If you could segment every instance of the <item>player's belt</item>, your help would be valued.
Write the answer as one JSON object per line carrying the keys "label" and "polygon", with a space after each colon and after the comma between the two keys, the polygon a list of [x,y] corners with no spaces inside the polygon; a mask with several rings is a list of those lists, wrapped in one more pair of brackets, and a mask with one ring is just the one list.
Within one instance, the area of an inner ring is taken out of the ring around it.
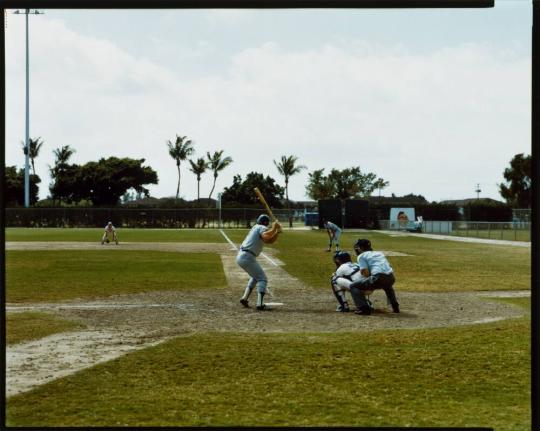
{"label": "player's belt", "polygon": [[246,252],[254,256],[255,258],[256,256],[256,254],[250,250],[246,248],[243,248],[242,246],[241,251]]}

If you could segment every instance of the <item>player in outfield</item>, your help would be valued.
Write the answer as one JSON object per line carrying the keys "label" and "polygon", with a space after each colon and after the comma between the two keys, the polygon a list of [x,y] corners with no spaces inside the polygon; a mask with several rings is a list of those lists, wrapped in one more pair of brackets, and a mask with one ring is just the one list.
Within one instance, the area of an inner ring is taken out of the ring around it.
{"label": "player in outfield", "polygon": [[358,239],[354,245],[355,252],[358,256],[358,264],[363,278],[350,284],[350,291],[357,308],[354,314],[367,315],[371,314],[371,308],[367,301],[364,291],[378,289],[383,289],[392,308],[395,313],[400,313],[399,306],[393,286],[395,282],[395,278],[393,270],[388,261],[382,252],[373,251],[370,240],[364,239]]}
{"label": "player in outfield", "polygon": [[[345,292],[350,290],[350,284],[355,281],[358,281],[364,278],[361,273],[359,265],[352,262],[350,253],[344,251],[335,252],[333,259],[337,269],[331,278],[331,285],[333,293],[339,304],[336,311],[341,312],[346,312],[350,311],[349,304],[347,300]],[[369,306],[371,306],[370,300],[366,299]]]}
{"label": "player in outfield", "polygon": [[112,222],[109,221],[107,225],[105,227],[105,231],[102,238],[101,242],[102,246],[106,240],[107,244],[110,240],[108,239],[110,235],[115,242],[117,246],[118,244],[118,239],[115,227],[113,226]]}
{"label": "player in outfield", "polygon": [[327,231],[329,238],[329,243],[328,247],[327,252],[331,252],[332,244],[335,243],[336,251],[337,253],[339,250],[339,242],[342,231],[340,227],[330,221],[323,219],[323,224]]}
{"label": "player in outfield", "polygon": [[255,285],[257,285],[257,310],[263,310],[267,309],[264,303],[264,294],[265,296],[268,281],[264,271],[256,259],[262,251],[264,243],[271,244],[276,241],[281,230],[280,224],[275,220],[270,228],[270,219],[268,215],[262,214],[257,219],[256,224],[252,228],[242,243],[237,256],[236,261],[241,268],[248,273],[250,277],[243,296],[239,302],[245,307],[249,307],[248,299]]}

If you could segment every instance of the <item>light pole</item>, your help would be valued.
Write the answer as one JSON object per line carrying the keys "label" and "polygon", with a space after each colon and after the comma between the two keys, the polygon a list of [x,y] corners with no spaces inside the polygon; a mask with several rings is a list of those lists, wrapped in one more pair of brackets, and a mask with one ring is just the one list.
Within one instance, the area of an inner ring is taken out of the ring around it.
{"label": "light pole", "polygon": [[216,205],[218,208],[218,224],[219,228],[222,228],[222,224],[221,209],[221,203],[222,193],[218,193],[218,198],[216,204]]}
{"label": "light pole", "polygon": [[25,193],[24,198],[25,208],[29,207],[30,188],[29,175],[29,104],[29,23],[28,18],[29,14],[44,14],[37,10],[25,9],[24,12],[17,10],[12,13],[17,14],[26,14],[26,110],[25,145],[25,170],[24,187]]}
{"label": "light pole", "polygon": [[477,194],[477,200],[479,200],[479,195],[481,191],[480,187],[480,183],[479,185],[478,183],[475,191]]}

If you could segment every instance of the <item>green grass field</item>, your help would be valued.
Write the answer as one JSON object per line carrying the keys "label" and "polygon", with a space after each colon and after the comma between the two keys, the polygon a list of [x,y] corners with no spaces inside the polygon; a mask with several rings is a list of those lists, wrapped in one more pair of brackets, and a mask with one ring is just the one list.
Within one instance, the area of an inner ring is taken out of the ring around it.
{"label": "green grass field", "polygon": [[[393,237],[376,232],[358,233],[347,232],[342,235],[341,248],[348,251],[354,256],[352,244],[362,235],[370,239],[375,250],[386,250],[405,253],[411,256],[393,256],[388,259],[396,272],[396,289],[408,291],[431,291],[435,292],[450,291],[515,290],[530,289],[530,248],[445,241],[411,236]],[[287,272],[315,287],[327,288],[329,276],[335,270],[331,260],[333,254],[322,252],[327,246],[327,236],[325,232],[313,231],[286,232],[273,246],[280,252],[278,257],[287,264]],[[242,241],[245,232],[237,230],[225,231],[229,237],[237,243]]]}
{"label": "green grass field", "polygon": [[[492,427],[497,431],[530,431],[530,316],[493,323],[440,329],[381,330],[370,332],[320,333],[200,333],[179,337],[157,346],[137,351],[9,398],[5,407],[8,426],[132,426],[355,426]],[[213,287],[226,285],[219,255],[106,249],[97,251],[6,251],[6,293],[8,302],[57,301],[76,298],[92,298],[154,290],[206,288],[211,277]],[[353,242],[361,235],[370,238],[375,249],[402,252],[411,256],[389,257],[397,275],[396,291],[428,292],[530,289],[530,248],[463,243],[412,237],[392,237],[372,231],[368,233],[344,233],[341,247],[351,251]],[[328,277],[334,269],[330,253],[325,253],[327,235],[318,231],[285,232],[274,246],[287,271],[314,288],[328,289]],[[99,241],[101,230],[35,230],[6,229],[7,241]],[[219,231],[132,231],[128,232],[132,241],[226,242]],[[20,341],[78,327],[54,327],[67,322],[39,323],[48,330],[42,334],[33,330],[43,316],[8,316],[8,340],[11,344],[15,331]],[[530,298],[498,299],[518,306],[530,309]],[[247,230],[226,230],[227,235],[237,244],[244,238]],[[120,241],[127,241],[127,232],[119,230]],[[156,232],[170,239],[156,239]]]}
{"label": "green grass field", "polygon": [[55,301],[78,298],[96,298],[114,295],[163,290],[194,289],[206,288],[211,280],[216,289],[225,286],[226,281],[219,255],[205,253],[195,254],[155,251],[75,250],[31,251],[7,250],[6,255],[6,302],[15,302]]}
{"label": "green grass field", "polygon": [[209,334],[177,338],[159,346],[134,353],[45,385],[25,394],[9,398],[7,402],[7,419],[10,426],[340,426],[412,426],[493,427],[497,430],[530,430],[530,395],[527,389],[530,383],[529,322],[522,319],[497,324],[434,330],[402,330],[355,334],[261,334],[257,335]]}

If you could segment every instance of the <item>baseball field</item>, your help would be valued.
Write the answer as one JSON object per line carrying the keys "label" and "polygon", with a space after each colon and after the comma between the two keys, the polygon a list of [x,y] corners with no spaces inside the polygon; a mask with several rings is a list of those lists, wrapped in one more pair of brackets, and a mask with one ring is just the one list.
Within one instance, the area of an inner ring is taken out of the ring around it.
{"label": "baseball field", "polygon": [[493,427],[496,431],[531,430],[530,365],[530,244],[510,245],[434,240],[418,235],[344,231],[341,248],[350,251],[355,240],[365,236],[388,257],[397,277],[395,288],[402,311],[393,314],[381,290],[370,295],[376,310],[370,317],[338,312],[328,281],[335,267],[326,249],[328,236],[324,230],[286,230],[258,259],[268,275],[271,294],[264,299],[274,305],[269,312],[243,308],[239,303],[248,277],[235,263],[236,249],[248,230],[168,230],[118,229],[120,244],[100,244],[102,229],[50,229],[6,229],[6,321],[7,325],[6,418],[8,426],[46,427],[51,426],[248,426]]}

